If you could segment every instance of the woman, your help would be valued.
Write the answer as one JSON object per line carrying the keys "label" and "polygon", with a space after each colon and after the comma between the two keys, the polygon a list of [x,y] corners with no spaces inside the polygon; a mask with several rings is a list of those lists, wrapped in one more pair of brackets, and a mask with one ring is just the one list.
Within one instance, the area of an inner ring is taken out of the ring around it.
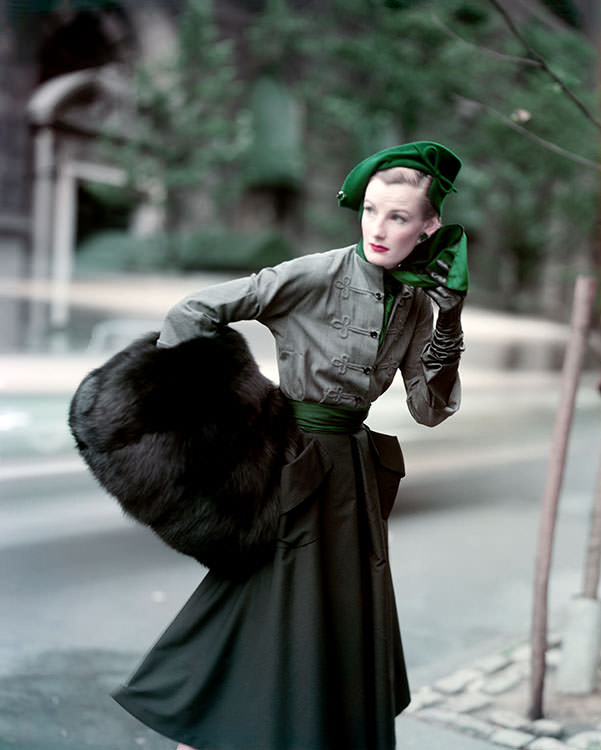
{"label": "woman", "polygon": [[[281,389],[300,429],[278,479],[278,511],[274,548],[259,566],[238,577],[212,569],[129,682],[114,695],[122,706],[154,729],[192,748],[259,750],[388,750],[395,746],[394,719],[410,701],[388,558],[387,521],[404,468],[397,439],[370,431],[363,423],[371,403],[389,387],[398,368],[406,386],[408,409],[417,422],[434,427],[456,411],[461,397],[457,369],[462,348],[460,314],[467,283],[464,233],[459,226],[440,227],[440,210],[462,164],[456,155],[439,143],[419,142],[391,148],[368,157],[350,172],[339,194],[339,205],[360,211],[362,239],[357,245],[298,258],[252,276],[220,284],[189,296],[167,314],[157,346],[175,350],[196,339],[218,339],[228,322],[255,318],[267,326],[275,337]],[[435,330],[430,298],[439,306]]]}

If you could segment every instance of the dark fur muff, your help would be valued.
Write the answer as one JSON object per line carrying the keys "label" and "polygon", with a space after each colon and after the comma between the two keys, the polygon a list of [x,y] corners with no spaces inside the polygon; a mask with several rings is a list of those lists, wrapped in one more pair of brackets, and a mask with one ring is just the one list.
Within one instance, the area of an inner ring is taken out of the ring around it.
{"label": "dark fur muff", "polygon": [[298,433],[290,409],[278,388],[261,374],[241,334],[225,326],[218,336],[198,338],[170,348],[156,347],[157,334],[150,334],[131,344],[85,377],[71,401],[69,424],[81,454],[100,484],[117,499],[127,514],[151,528],[168,544],[226,577],[238,577],[255,569],[272,556],[279,513],[278,485],[282,466],[296,451]]}

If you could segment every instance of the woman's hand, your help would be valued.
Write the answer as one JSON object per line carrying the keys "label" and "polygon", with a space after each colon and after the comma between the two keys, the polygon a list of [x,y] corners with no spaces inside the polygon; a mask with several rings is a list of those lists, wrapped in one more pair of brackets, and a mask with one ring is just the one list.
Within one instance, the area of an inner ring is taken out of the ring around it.
{"label": "woman's hand", "polygon": [[446,287],[450,266],[439,258],[436,263],[438,271],[430,271],[429,275],[438,285],[430,288],[423,288],[427,295],[435,302],[439,309],[436,327],[440,333],[451,335],[455,334],[461,330],[460,319],[465,293]]}
{"label": "woman's hand", "polygon": [[437,305],[439,310],[432,336],[422,355],[422,361],[426,369],[433,373],[439,371],[441,365],[457,364],[463,350],[463,333],[461,323],[461,314],[465,293],[448,288],[446,284],[450,266],[444,262],[438,259],[437,264],[438,271],[429,272],[430,277],[438,284],[434,287],[423,289]]}

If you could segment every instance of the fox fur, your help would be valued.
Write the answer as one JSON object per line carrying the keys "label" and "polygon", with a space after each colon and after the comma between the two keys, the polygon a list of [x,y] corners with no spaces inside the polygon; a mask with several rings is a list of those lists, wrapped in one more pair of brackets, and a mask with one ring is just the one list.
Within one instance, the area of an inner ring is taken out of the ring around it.
{"label": "fox fur", "polygon": [[100,484],[118,500],[126,514],[151,528],[167,544],[226,577],[235,578],[246,575],[268,560],[273,553],[280,508],[278,489],[281,469],[298,451],[300,435],[289,406],[279,389],[261,374],[242,335],[226,325],[215,337],[200,337],[169,348],[155,346],[159,334],[151,333],[134,342],[84,378],[70,404],[69,425],[81,455]]}

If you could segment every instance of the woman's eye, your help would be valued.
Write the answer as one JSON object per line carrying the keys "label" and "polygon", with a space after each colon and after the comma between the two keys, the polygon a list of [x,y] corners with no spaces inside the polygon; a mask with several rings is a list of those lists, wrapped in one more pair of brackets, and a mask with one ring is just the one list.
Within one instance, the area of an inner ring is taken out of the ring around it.
{"label": "woman's eye", "polygon": [[391,218],[397,223],[404,223],[406,220],[405,216],[395,215]]}
{"label": "woman's eye", "polygon": [[369,214],[371,214],[375,213],[375,209],[374,208],[370,206],[366,206],[365,208],[364,206],[364,211]]}

